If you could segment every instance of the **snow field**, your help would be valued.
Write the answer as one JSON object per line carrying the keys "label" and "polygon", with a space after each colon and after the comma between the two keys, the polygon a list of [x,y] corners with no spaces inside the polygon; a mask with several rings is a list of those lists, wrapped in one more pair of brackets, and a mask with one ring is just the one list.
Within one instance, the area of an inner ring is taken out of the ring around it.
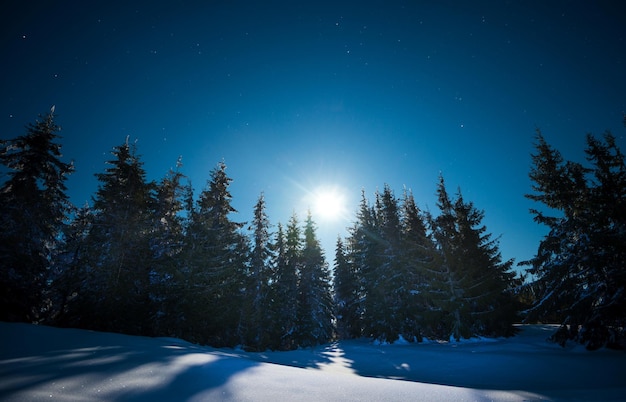
{"label": "snow field", "polygon": [[178,339],[137,337],[72,329],[62,329],[24,324],[0,323],[0,401],[78,400],[170,401],[269,401],[296,400],[319,401],[556,401],[564,400],[603,401],[626,400],[626,352],[606,350],[588,352],[577,346],[563,348],[545,341],[554,326],[524,326],[517,337],[505,339],[478,339],[465,342],[377,345],[367,340],[344,341],[314,348],[285,352],[250,353],[242,351],[197,346]]}

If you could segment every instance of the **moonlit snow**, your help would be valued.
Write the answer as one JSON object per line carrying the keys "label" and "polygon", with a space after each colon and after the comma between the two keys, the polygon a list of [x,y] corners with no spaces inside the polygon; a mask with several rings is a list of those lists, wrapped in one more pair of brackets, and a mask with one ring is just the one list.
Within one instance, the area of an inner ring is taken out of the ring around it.
{"label": "moonlit snow", "polygon": [[556,328],[546,325],[524,326],[517,337],[505,339],[477,339],[456,343],[427,342],[420,344],[401,342],[390,345],[377,345],[367,340],[343,341],[314,348],[287,352],[250,353],[238,350],[201,347],[178,339],[137,337],[72,329],[62,329],[24,324],[0,323],[0,401],[79,400],[190,401],[442,401],[550,401],[563,400],[616,401],[626,399],[626,353],[622,351],[602,350],[590,352],[579,346],[560,347],[544,340]]}

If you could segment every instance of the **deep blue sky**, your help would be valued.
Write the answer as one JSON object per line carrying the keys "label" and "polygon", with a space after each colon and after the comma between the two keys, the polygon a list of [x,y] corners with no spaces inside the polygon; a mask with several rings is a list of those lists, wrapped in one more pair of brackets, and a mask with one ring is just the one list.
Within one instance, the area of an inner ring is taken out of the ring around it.
{"label": "deep blue sky", "polygon": [[[434,192],[441,171],[452,194],[460,186],[465,198],[485,210],[487,230],[499,237],[504,258],[527,259],[533,256],[545,229],[534,223],[528,209],[534,205],[524,198],[531,184],[528,178],[535,129],[540,127],[546,138],[568,158],[581,160],[585,134],[612,130],[625,150],[622,115],[626,109],[626,8],[621,1],[392,1],[370,2],[225,1],[139,2],[33,1],[9,0],[0,7],[0,137],[9,139],[24,133],[24,126],[55,104],[66,160],[75,160],[76,172],[67,182],[73,203],[81,205],[98,189],[94,174],[103,171],[111,149],[129,137],[136,141],[150,178],[161,179],[182,154],[184,168],[197,192],[204,187],[211,171],[223,158],[234,181],[230,187],[240,222],[250,220],[255,200],[264,191],[271,223],[286,222],[294,209],[304,219],[308,194],[321,185],[344,189],[351,214],[356,210],[362,188],[370,198],[387,182],[400,198],[404,187],[412,189],[421,208],[437,213]],[[330,263],[337,234],[345,235],[353,216],[335,222],[317,221]]]}

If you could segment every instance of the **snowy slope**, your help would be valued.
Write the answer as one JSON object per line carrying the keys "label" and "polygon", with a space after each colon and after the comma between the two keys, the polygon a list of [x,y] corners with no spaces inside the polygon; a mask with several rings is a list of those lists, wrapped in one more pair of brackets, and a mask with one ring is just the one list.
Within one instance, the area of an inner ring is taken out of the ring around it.
{"label": "snowy slope", "polygon": [[568,400],[626,400],[626,353],[605,350],[589,353],[580,348],[564,349],[543,341],[552,328],[545,326],[528,326],[516,338],[445,344],[373,345],[366,341],[343,342],[312,349],[289,352],[250,353],[201,347],[175,339],[137,337],[70,329],[61,329],[23,324],[0,324],[0,401],[45,400],[112,400],[155,401],[159,400],[278,401],[288,400],[351,401],[491,401]]}

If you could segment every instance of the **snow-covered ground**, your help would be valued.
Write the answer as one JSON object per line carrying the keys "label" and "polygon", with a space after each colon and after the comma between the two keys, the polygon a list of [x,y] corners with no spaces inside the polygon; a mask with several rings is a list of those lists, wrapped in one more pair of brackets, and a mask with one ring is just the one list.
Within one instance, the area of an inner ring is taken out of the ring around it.
{"label": "snow-covered ground", "polygon": [[62,329],[24,324],[0,323],[0,401],[77,400],[194,401],[431,401],[493,401],[574,400],[603,401],[626,400],[626,352],[605,350],[589,352],[578,346],[564,349],[544,341],[555,327],[543,325],[523,326],[519,336],[507,339],[487,339],[453,343],[438,343],[375,345],[365,340],[340,342],[311,349],[288,352],[249,353],[241,351],[201,347],[176,339],[138,337],[71,329]]}

